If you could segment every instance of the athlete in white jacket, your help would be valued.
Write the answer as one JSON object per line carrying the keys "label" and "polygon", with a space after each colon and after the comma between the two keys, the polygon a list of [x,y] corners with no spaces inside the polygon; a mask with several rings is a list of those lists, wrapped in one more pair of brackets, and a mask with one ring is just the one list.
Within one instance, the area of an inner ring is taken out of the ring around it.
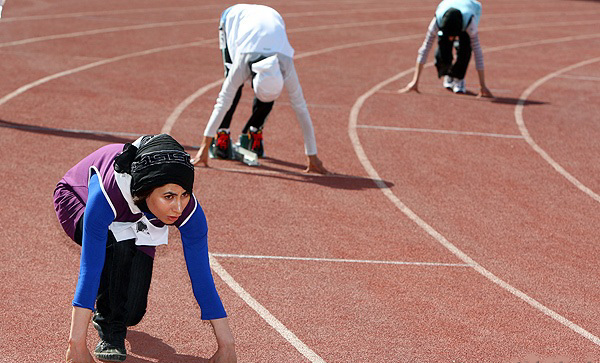
{"label": "athlete in white jacket", "polygon": [[221,16],[220,27],[220,47],[222,51],[226,77],[206,128],[200,149],[192,162],[207,166],[209,147],[215,135],[215,154],[219,157],[226,158],[232,143],[229,136],[230,123],[240,98],[244,82],[251,80],[255,96],[252,115],[243,129],[242,134],[249,134],[251,149],[262,157],[262,127],[276,100],[284,88],[288,91],[291,105],[295,112],[303,134],[305,150],[308,160],[307,172],[328,173],[317,155],[317,148],[312,121],[307,107],[293,62],[294,51],[288,40],[283,19],[279,13],[270,7],[259,5],[238,4],[226,9]]}

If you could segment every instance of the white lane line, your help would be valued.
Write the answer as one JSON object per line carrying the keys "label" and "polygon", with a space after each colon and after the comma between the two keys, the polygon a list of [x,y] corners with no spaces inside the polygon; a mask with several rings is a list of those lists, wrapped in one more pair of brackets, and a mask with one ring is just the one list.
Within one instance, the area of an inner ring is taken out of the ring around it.
{"label": "white lane line", "polygon": [[274,329],[283,337],[305,357],[311,362],[316,363],[325,363],[325,361],[304,343],[280,321],[273,315],[261,304],[254,298],[228,273],[211,253],[210,264],[211,267],[223,281],[255,311]]}
{"label": "white lane line", "polygon": [[559,27],[564,26],[570,26],[593,25],[597,25],[599,22],[599,20],[579,20],[581,21],[561,22],[554,22],[534,23],[530,23],[511,25],[494,26],[488,27],[483,27],[479,28],[479,31],[487,31],[500,29],[505,30],[523,29],[535,27],[535,28],[553,26]]}
{"label": "white lane line", "polygon": [[[212,17],[211,19],[189,20],[140,24],[136,25],[113,27],[68,33],[29,38],[1,43],[0,48],[53,40],[64,39],[86,36],[118,32],[150,29],[191,25],[205,24],[218,23],[218,19]],[[364,27],[397,23],[421,21],[426,19],[394,20],[346,23],[290,29],[288,33],[315,31],[320,30],[328,30],[358,27]],[[361,13],[366,11],[357,11]]]}
{"label": "white lane line", "polygon": [[[313,51],[305,52],[293,58],[297,59],[317,55],[339,50],[387,43],[416,39],[423,39],[423,33],[415,34],[365,41],[361,42],[345,44]],[[599,37],[600,35],[596,34],[573,36],[551,39],[531,41],[527,42],[489,48],[485,48],[485,52],[511,49],[535,45],[550,44],[558,42],[589,39]],[[509,28],[536,28],[553,26],[557,26],[556,22],[551,24],[547,23],[537,23],[507,26],[482,27],[478,31],[492,31],[503,30]],[[578,21],[574,22],[564,22],[559,25],[566,26],[580,25],[583,23],[597,23],[597,21],[593,22],[587,22]],[[333,25],[339,27],[344,24]]]}
{"label": "white lane line", "polygon": [[[180,115],[197,99],[214,87],[218,86],[223,83],[223,79],[220,79],[204,86],[188,97],[178,105],[167,119],[162,129],[162,133],[170,133]],[[392,42],[417,38],[423,36],[420,34],[376,40],[346,44],[337,46],[329,47],[309,52],[306,52],[295,55],[294,59],[300,59],[339,50],[376,44]]]}
{"label": "white lane line", "polygon": [[422,34],[415,34],[409,35],[382,39],[378,39],[367,41],[344,44],[336,46],[321,49],[313,51],[304,52],[293,58],[299,59],[313,56],[335,51],[341,50],[372,45],[403,41],[404,40],[408,40],[422,38]]}
{"label": "white lane line", "polygon": [[[488,53],[505,50],[542,45],[553,44],[564,42],[583,40],[591,39],[600,37],[600,34],[586,34],[584,35],[563,37],[550,39],[531,41],[525,42],[486,48],[484,53]],[[409,69],[407,73],[403,72],[404,75],[412,73],[414,71],[414,67]],[[424,67],[429,67],[433,65],[433,62],[430,62],[426,64],[425,63]],[[398,94],[401,89],[397,91]],[[381,93],[381,90],[377,91]]]}
{"label": "white lane line", "polygon": [[541,40],[529,41],[530,42],[519,43],[508,45],[486,48],[484,52],[491,52],[518,48],[534,46],[574,41],[591,39],[600,37],[600,34],[594,33],[596,34],[590,34],[575,36],[571,36]]}
{"label": "white lane line", "polygon": [[158,12],[163,13],[167,11],[175,11],[182,12],[190,10],[200,10],[210,8],[220,8],[220,5],[207,5],[203,6],[190,6],[155,8],[132,9],[122,10],[97,11],[91,12],[68,13],[49,15],[38,15],[15,17],[3,18],[0,22],[11,22],[35,20],[46,20],[68,18],[91,16],[110,15],[115,15],[139,13],[143,13]]}
{"label": "white lane line", "polygon": [[210,41],[200,41],[195,42],[156,48],[138,52],[131,53],[119,56],[98,61],[47,76],[25,85],[10,93],[1,98],[0,99],[0,106],[12,99],[24,93],[33,88],[53,80],[70,75],[96,67],[123,60],[136,57],[143,56],[165,51],[174,50],[195,46],[199,46]]}
{"label": "white lane line", "polygon": [[[336,10],[329,10],[309,12],[289,13],[282,13],[283,18],[303,17],[312,16],[338,15],[342,14],[367,13],[372,13],[383,12],[388,13],[392,12],[397,13],[402,12],[403,14],[406,10],[413,11],[431,10],[431,7],[410,7],[410,9],[405,8],[398,6],[394,7],[374,8],[358,9]],[[429,16],[428,20],[432,19]]]}
{"label": "white lane line", "polygon": [[177,120],[187,107],[191,105],[196,99],[200,97],[208,91],[213,88],[221,85],[224,79],[220,79],[204,86],[189,96],[176,107],[166,120],[161,130],[161,133],[170,133],[174,125]]}
{"label": "white lane line", "polygon": [[[179,26],[217,23],[216,19],[203,19],[201,20],[193,20],[153,23],[88,30],[84,31],[29,38],[8,42],[0,43],[0,48],[53,40],[64,39],[117,32]],[[430,18],[412,18],[410,19],[401,19],[360,22],[316,26],[290,29],[287,33],[311,32],[309,31],[342,29],[346,28],[363,27],[394,24],[419,22],[428,20]],[[523,24],[507,26],[485,27],[480,28],[480,31],[486,31],[504,29],[521,29],[525,28],[549,26],[547,22],[537,24]],[[598,24],[597,20],[592,21],[584,21],[552,23],[552,26],[574,26],[579,25]],[[408,39],[414,38],[410,35]]]}
{"label": "white lane line", "polygon": [[406,23],[423,22],[431,19],[431,16],[426,18],[420,18],[384,20],[375,21],[371,21],[352,23],[348,23],[329,25],[316,26],[297,28],[292,29],[287,31],[287,33],[293,33],[308,32],[318,30],[343,29],[347,28],[360,27],[365,27],[381,25],[399,24]]}
{"label": "white lane line", "polygon": [[[161,47],[123,55],[98,61],[48,76],[23,86],[16,90],[0,98],[0,106],[13,98],[35,87],[55,79],[73,74],[99,66],[126,59],[147,55],[164,51],[179,49],[213,43],[215,39],[210,39],[197,42]],[[394,42],[422,37],[422,34],[411,35],[347,44],[299,54],[296,58],[298,59],[343,49]],[[600,36],[599,34],[581,36],[567,37],[550,40],[529,42],[506,46],[502,46],[489,49],[485,52],[542,44],[548,44],[563,41],[594,38]],[[184,111],[183,103],[190,104],[195,99],[192,95],[187,98],[176,108],[179,114]],[[218,80],[204,87],[194,93],[197,97],[202,94],[201,90],[207,91],[213,83],[218,84]],[[163,126],[163,129],[170,131],[176,119],[169,117],[170,126]]]}
{"label": "white lane line", "polygon": [[[536,12],[532,13],[531,11],[524,11],[517,13],[498,13],[490,14],[486,15],[486,18],[504,18],[508,15],[516,17],[520,16],[530,18],[534,15],[535,16],[544,16],[551,15],[549,16],[557,15],[561,16],[570,15],[591,15],[600,13],[600,11],[579,10],[577,11],[566,12],[558,11]],[[490,9],[488,7],[487,12],[490,12]]]}
{"label": "white lane line", "polygon": [[[479,273],[495,284],[528,304],[534,308],[585,338],[600,346],[600,338],[554,311],[498,277],[486,269],[457,247],[405,205],[382,180],[370,161],[361,144],[357,132],[358,116],[363,105],[367,99],[389,84],[413,72],[413,67],[383,81],[376,85],[358,98],[352,108],[349,116],[348,131],[351,141],[358,159],[368,174],[375,182],[385,196],[404,214],[443,246],[465,263],[470,265]],[[567,37],[543,41],[529,42],[512,45],[496,47],[492,50],[499,50],[517,48],[521,46],[556,43],[556,42],[586,39],[600,36],[597,34],[590,36]]]}
{"label": "white lane line", "polygon": [[564,73],[580,67],[595,63],[600,61],[600,57],[598,57],[577,63],[549,74],[539,79],[527,88],[521,95],[515,108],[515,119],[521,133],[528,144],[549,164],[560,174],[579,189],[598,202],[600,202],[600,196],[582,183],[567,171],[558,163],[543,149],[539,146],[531,136],[525,124],[523,113],[524,105],[527,99],[536,89],[549,80]]}
{"label": "white lane line", "polygon": [[458,135],[475,136],[479,136],[501,138],[523,139],[523,135],[516,135],[500,134],[490,133],[472,132],[464,131],[442,130],[433,129],[413,128],[390,127],[384,126],[362,125],[357,125],[356,128],[372,129],[407,132],[435,133],[443,134]]}
{"label": "white lane line", "polygon": [[313,258],[305,257],[283,256],[255,255],[232,254],[220,253],[212,253],[213,256],[228,258],[255,259],[266,259],[285,260],[300,261],[323,262],[357,263],[370,264],[397,265],[433,266],[448,267],[471,267],[471,265],[467,264],[446,263],[432,262],[421,262],[399,261],[371,260],[348,259],[326,258]]}
{"label": "white lane line", "polygon": [[128,26],[115,27],[98,29],[69,33],[60,34],[38,37],[30,38],[8,42],[0,43],[0,48],[27,44],[52,40],[72,38],[93,35],[125,31],[149,29],[178,26],[212,23],[217,23],[217,21],[213,19],[209,20],[196,20],[172,22],[150,23]]}
{"label": "white lane line", "polygon": [[[225,5],[205,5],[203,6],[185,6],[175,7],[153,8],[131,9],[120,10],[98,11],[83,12],[46,15],[37,15],[3,18],[0,21],[2,23],[37,20],[48,20],[91,16],[116,15],[159,12],[163,13],[167,11],[178,12],[184,12],[192,10],[200,10],[213,8],[218,9],[225,9]],[[401,11],[399,7],[389,8],[354,9],[327,11],[314,11],[294,13],[282,13],[284,18],[292,17],[317,16],[343,14],[380,12]],[[301,4],[315,5],[314,3],[297,1],[294,5]],[[431,7],[426,8],[421,8],[418,10],[424,10],[431,9]],[[419,8],[411,8],[411,10],[416,10]],[[569,13],[562,13],[565,15],[571,14]]]}
{"label": "white lane line", "polygon": [[[177,12],[183,12],[191,10],[198,10],[214,8],[219,9],[225,8],[220,5],[205,5],[203,6],[188,6],[155,8],[131,9],[120,10],[98,11],[71,13],[22,16],[9,17],[0,19],[0,23],[37,20],[47,20],[69,18],[92,16],[115,15],[158,12],[163,13],[168,11]],[[361,9],[334,10],[326,11],[318,11],[291,13],[283,13],[283,18],[347,14],[359,13],[394,12],[398,12],[431,10],[431,6],[426,7],[411,7],[409,9],[398,7],[392,7]],[[550,12],[536,12],[535,16],[556,15],[566,16],[569,15],[590,15],[599,13],[600,11],[582,11],[560,12],[548,11]],[[518,13],[504,13],[488,14],[486,18],[500,18],[524,16],[531,17],[530,12],[522,12]],[[311,5],[313,3],[303,2],[297,2]]]}
{"label": "white lane line", "polygon": [[555,77],[557,78],[570,79],[582,80],[591,81],[600,81],[600,77],[591,76],[587,76],[569,75],[559,75]]}

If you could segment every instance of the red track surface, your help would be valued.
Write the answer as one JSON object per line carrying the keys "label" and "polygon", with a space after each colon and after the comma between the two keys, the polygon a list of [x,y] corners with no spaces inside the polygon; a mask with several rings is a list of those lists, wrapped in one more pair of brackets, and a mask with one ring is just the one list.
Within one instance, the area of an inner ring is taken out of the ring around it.
{"label": "red track surface", "polygon": [[[267,2],[283,14],[297,55],[296,65],[315,125],[320,157],[337,176],[302,175],[304,157],[300,130],[285,97],[278,101],[265,131],[267,158],[259,169],[211,159],[211,168],[198,168],[196,192],[208,216],[215,279],[232,321],[240,362],[600,362],[600,223],[600,122],[600,35],[600,3],[592,1],[484,1],[480,36],[484,51],[488,84],[498,99],[485,100],[445,92],[431,67],[425,68],[420,94],[399,95],[396,91],[406,84],[436,1],[309,0],[300,2]],[[204,87],[220,79],[222,67],[216,44],[217,18],[227,5],[217,1],[7,1],[0,25],[0,185],[3,201],[0,205],[0,362],[62,362],[66,350],[72,298],[78,272],[79,250],[61,231],[52,208],[52,190],[64,172],[88,153],[102,145],[136,138],[115,133],[155,134],[166,128],[185,145],[198,145],[219,87]],[[129,362],[198,362],[209,357],[216,347],[208,324],[201,322],[188,279],[176,230],[169,246],[158,249],[147,317],[128,334]],[[250,95],[246,92],[233,125],[236,132],[249,112]],[[466,78],[469,91],[478,91],[473,64]],[[97,341],[91,328],[89,346]]]}

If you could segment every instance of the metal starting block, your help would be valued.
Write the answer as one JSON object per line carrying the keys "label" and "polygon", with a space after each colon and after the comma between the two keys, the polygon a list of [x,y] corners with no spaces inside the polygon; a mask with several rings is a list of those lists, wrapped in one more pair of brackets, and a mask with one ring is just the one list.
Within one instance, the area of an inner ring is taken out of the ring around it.
{"label": "metal starting block", "polygon": [[258,155],[254,152],[247,149],[243,147],[238,144],[231,144],[234,156],[234,159],[238,160],[250,166],[259,166],[260,164],[258,161]]}

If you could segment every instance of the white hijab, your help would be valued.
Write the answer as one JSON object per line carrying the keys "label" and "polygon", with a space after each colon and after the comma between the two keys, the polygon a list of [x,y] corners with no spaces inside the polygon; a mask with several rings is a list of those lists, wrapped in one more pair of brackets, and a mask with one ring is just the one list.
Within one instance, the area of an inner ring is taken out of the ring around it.
{"label": "white hijab", "polygon": [[277,55],[274,55],[252,64],[251,69],[256,75],[253,79],[253,87],[256,97],[263,102],[271,102],[278,98],[283,89],[284,83],[283,76],[281,72]]}

